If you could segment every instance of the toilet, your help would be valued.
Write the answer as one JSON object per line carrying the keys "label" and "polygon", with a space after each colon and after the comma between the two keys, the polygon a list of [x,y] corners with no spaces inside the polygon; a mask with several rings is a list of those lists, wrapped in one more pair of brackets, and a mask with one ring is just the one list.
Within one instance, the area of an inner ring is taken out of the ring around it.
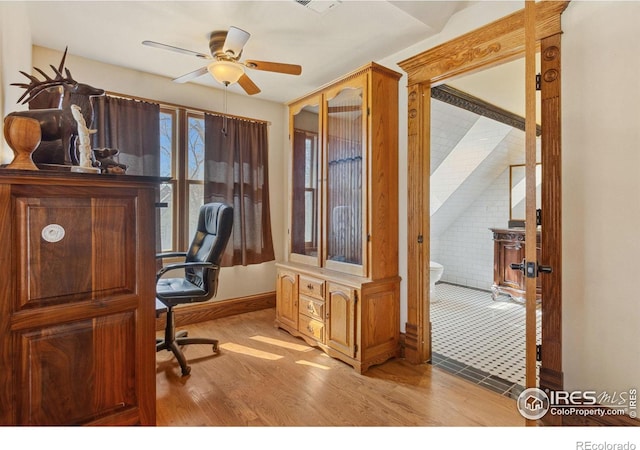
{"label": "toilet", "polygon": [[435,292],[435,285],[437,281],[439,281],[443,273],[444,269],[442,265],[434,261],[430,261],[430,295],[433,299]]}

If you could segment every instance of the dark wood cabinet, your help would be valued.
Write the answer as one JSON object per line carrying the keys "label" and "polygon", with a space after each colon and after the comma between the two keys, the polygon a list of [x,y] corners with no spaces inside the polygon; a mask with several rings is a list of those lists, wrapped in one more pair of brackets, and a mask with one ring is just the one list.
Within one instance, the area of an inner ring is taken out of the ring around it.
{"label": "dark wood cabinet", "polygon": [[[511,268],[511,264],[519,264],[524,260],[525,254],[525,232],[524,228],[518,228],[502,229],[492,228],[494,245],[494,278],[492,288],[492,297],[495,301],[500,294],[506,294],[519,301],[523,301],[525,294],[525,281],[523,273],[519,270]],[[541,233],[538,229],[536,249],[537,259],[540,262],[541,240]],[[541,298],[541,292],[540,277],[537,278],[536,295],[539,301]]]}
{"label": "dark wood cabinet", "polygon": [[155,196],[157,180],[145,177],[100,175],[0,169],[0,269],[3,273],[0,288],[0,425],[155,425]]}

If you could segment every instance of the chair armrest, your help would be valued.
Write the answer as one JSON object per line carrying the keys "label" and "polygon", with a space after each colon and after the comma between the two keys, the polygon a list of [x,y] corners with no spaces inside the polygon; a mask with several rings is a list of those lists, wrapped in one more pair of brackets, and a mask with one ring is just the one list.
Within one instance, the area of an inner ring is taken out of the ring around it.
{"label": "chair armrest", "polygon": [[209,262],[187,262],[183,263],[178,263],[168,264],[159,270],[157,273],[156,279],[158,280],[161,276],[170,271],[173,270],[188,268],[208,268],[219,269],[219,266],[213,263]]}
{"label": "chair armrest", "polygon": [[159,259],[175,257],[186,257],[187,253],[185,252],[167,252],[165,253],[160,253],[155,255],[156,258]]}

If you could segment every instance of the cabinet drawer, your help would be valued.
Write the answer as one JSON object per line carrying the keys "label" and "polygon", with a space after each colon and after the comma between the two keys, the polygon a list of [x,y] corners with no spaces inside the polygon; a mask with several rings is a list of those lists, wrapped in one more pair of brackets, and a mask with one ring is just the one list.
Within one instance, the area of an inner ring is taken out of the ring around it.
{"label": "cabinet drawer", "polygon": [[308,317],[317,319],[320,321],[324,321],[324,302],[322,301],[301,295],[299,299],[299,313],[308,316]]}
{"label": "cabinet drawer", "polygon": [[324,344],[324,323],[306,316],[300,313],[299,320],[299,331],[304,334],[315,339],[320,342]]}
{"label": "cabinet drawer", "polygon": [[299,294],[307,296],[322,300],[324,300],[324,288],[325,282],[322,280],[301,275],[299,277]]}

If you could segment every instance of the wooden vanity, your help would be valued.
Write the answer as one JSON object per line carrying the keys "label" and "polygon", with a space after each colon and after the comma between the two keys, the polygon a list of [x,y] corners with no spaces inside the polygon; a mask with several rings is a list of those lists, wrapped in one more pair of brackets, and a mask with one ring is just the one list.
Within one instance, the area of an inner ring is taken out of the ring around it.
{"label": "wooden vanity", "polygon": [[[494,275],[492,289],[492,297],[495,301],[500,294],[506,294],[519,301],[524,301],[525,293],[525,279],[522,272],[519,270],[511,268],[511,264],[521,263],[525,257],[525,228],[490,228],[493,234],[494,248]],[[537,260],[540,261],[541,243],[541,231],[537,230],[536,251]],[[538,276],[536,287],[536,297],[539,302],[541,299],[541,288],[540,279]]]}

